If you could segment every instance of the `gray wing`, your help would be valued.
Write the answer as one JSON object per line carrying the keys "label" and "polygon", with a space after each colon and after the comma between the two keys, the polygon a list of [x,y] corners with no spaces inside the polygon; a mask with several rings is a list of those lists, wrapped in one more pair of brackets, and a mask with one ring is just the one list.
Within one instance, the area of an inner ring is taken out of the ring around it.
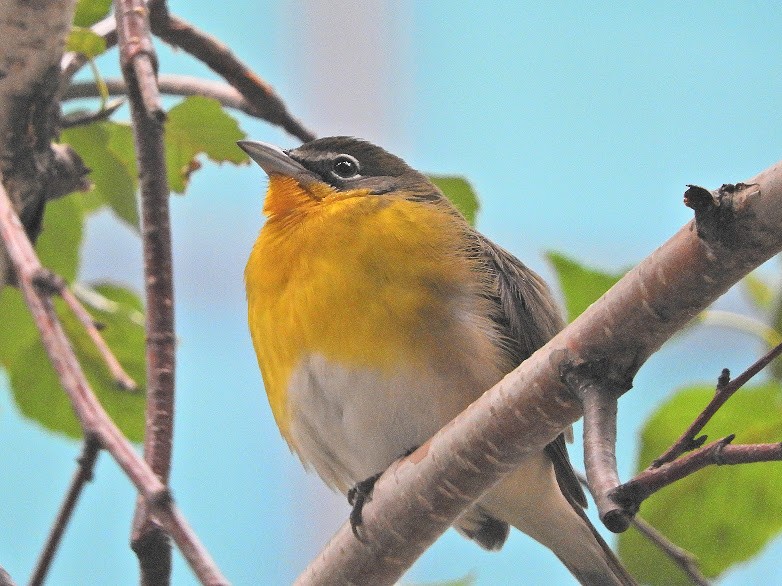
{"label": "gray wing", "polygon": [[[497,309],[493,318],[506,338],[504,343],[515,364],[520,364],[564,327],[562,316],[546,284],[540,277],[511,254],[476,232],[480,257],[492,278],[491,295]],[[558,483],[564,495],[583,507],[587,506],[585,494],[571,464],[566,450],[564,433],[544,449],[553,462]]]}

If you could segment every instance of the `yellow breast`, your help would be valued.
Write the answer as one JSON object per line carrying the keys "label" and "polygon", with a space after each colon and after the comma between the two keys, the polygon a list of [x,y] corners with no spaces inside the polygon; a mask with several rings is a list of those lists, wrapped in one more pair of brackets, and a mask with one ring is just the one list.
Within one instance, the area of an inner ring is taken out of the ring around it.
{"label": "yellow breast", "polygon": [[[322,199],[297,199],[294,181],[280,177],[272,177],[265,210],[270,215],[252,251],[245,273],[248,299],[250,329],[269,400],[281,433],[291,442],[285,392],[292,372],[306,354],[316,353],[345,366],[367,367],[390,373],[400,363],[411,365],[449,354],[462,341],[447,339],[458,323],[473,319],[468,315],[482,310],[474,307],[480,285],[475,277],[474,261],[465,249],[465,225],[444,207],[391,196],[374,196],[363,193],[324,193]],[[296,206],[285,205],[296,199]],[[283,202],[278,195],[286,192]]]}

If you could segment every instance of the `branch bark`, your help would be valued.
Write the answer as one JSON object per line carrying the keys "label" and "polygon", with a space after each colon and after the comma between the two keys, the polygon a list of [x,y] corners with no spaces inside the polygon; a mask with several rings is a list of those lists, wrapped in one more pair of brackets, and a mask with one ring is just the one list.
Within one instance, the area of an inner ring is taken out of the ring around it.
{"label": "branch bark", "polygon": [[467,507],[532,452],[539,451],[582,414],[580,404],[564,382],[572,365],[594,365],[622,380],[631,380],[642,364],[661,344],[746,274],[782,249],[782,163],[778,163],[747,182],[710,194],[713,203],[696,212],[696,218],[631,271],[594,305],[410,456],[391,466],[375,486],[372,501],[363,509],[365,543],[356,541],[347,523],[299,578],[298,584],[351,583],[393,583],[455,519]]}
{"label": "branch bark", "polygon": [[41,554],[29,582],[29,586],[41,586],[45,580],[65,530],[75,508],[79,497],[87,482],[91,481],[93,471],[100,449],[100,443],[96,437],[88,434],[85,438],[81,456],[77,459],[78,467],[75,473],[63,503]]}
{"label": "branch bark", "polygon": [[[156,58],[150,35],[147,10],[143,0],[115,0],[115,6],[121,67],[128,89],[136,154],[139,166],[142,216],[142,232],[146,297],[146,331],[147,397],[144,455],[145,459],[160,480],[166,485],[170,472],[173,436],[175,356],[173,270],[169,200],[162,125],[165,116],[160,100],[156,78]],[[142,584],[153,586],[170,583],[171,550],[167,535],[151,516],[145,501],[139,498],[133,524],[131,543],[140,563]]]}
{"label": "branch bark", "polygon": [[[187,96],[198,95],[208,97],[219,101],[223,106],[239,110],[254,117],[263,118],[262,112],[248,101],[232,86],[224,83],[187,76],[171,74],[161,74],[158,78],[158,86],[161,93],[178,96]],[[101,96],[96,85],[90,82],[79,82],[72,85],[67,89],[63,97],[66,100],[84,98],[97,98]],[[110,95],[127,95],[127,87],[124,80],[108,78],[104,80]]]}

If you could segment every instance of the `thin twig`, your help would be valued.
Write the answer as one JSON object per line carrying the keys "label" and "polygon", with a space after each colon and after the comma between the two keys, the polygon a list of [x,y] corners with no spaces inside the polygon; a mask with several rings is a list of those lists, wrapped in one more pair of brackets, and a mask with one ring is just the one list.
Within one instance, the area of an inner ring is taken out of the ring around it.
{"label": "thin twig", "polygon": [[102,447],[110,453],[149,505],[155,516],[174,539],[183,555],[203,584],[214,585],[229,584],[223,576],[171,499],[167,488],[144,461],[137,454],[134,448],[105,412],[88,383],[48,296],[41,294],[32,282],[34,276],[43,269],[0,180],[0,234],[17,275],[17,280],[40,334],[43,345],[78,418],[85,435],[93,435],[99,439]]}
{"label": "thin twig", "polygon": [[78,500],[87,482],[92,480],[93,469],[101,447],[98,438],[90,434],[85,435],[82,453],[77,460],[78,465],[65,498],[29,582],[29,586],[39,586],[43,584],[60,543],[65,530],[70,520]]}
{"label": "thin twig", "polygon": [[[146,305],[147,400],[144,457],[157,476],[166,484],[170,472],[173,435],[175,352],[173,276],[169,197],[163,136],[162,117],[153,114],[150,108],[160,108],[158,91],[152,65],[156,60],[150,36],[146,8],[141,0],[114,0],[123,76],[127,85],[140,178]],[[141,583],[147,585],[167,584],[170,580],[171,551],[168,539],[151,517],[145,502],[139,500],[134,518],[131,541],[141,567]]]}
{"label": "thin twig", "polygon": [[[64,115],[61,119],[61,127],[64,129],[87,125],[106,120],[110,118],[124,103],[124,99],[118,99],[108,104],[102,109],[92,112],[77,112]],[[88,84],[96,89],[97,94],[97,87],[93,84]]]}
{"label": "thin twig", "polygon": [[676,441],[669,449],[651,463],[650,467],[655,468],[674,460],[682,454],[703,444],[706,437],[696,438],[708,422],[729,398],[745,384],[782,353],[782,343],[774,347],[737,377],[732,380],[729,379],[729,372],[725,369],[718,382],[714,397],[682,435]]}
{"label": "thin twig", "polygon": [[[168,74],[160,74],[158,78],[158,85],[161,93],[176,96],[188,96],[199,95],[215,99],[224,106],[238,110],[255,117],[263,118],[262,113],[242,96],[234,87],[225,83],[182,75]],[[70,85],[63,98],[64,100],[100,97],[100,91],[94,82],[78,82]],[[123,79],[108,78],[104,81],[110,95],[126,95],[127,87]]]}
{"label": "thin twig", "polygon": [[[677,565],[689,577],[693,584],[700,586],[709,586],[709,582],[700,572],[697,559],[693,554],[681,547],[675,544],[653,526],[638,515],[631,518],[631,524],[637,528],[639,532],[643,535],[657,547]],[[575,469],[575,473],[580,483],[591,493],[591,489],[588,481],[586,475]]]}
{"label": "thin twig", "polygon": [[104,361],[118,387],[123,390],[130,391],[135,391],[138,387],[135,381],[125,371],[99,332],[92,317],[73,293],[62,278],[48,270],[43,269],[33,277],[33,282],[38,288],[49,294],[55,293],[59,294],[82,325],[90,337]]}
{"label": "thin twig", "polygon": [[0,586],[15,586],[14,581],[4,568],[0,567]]}
{"label": "thin twig", "polygon": [[694,584],[698,586],[710,586],[708,579],[701,573],[697,559],[693,554],[673,543],[653,526],[637,515],[632,520],[632,525],[643,535],[656,546],[678,566],[690,580]]}
{"label": "thin twig", "polygon": [[271,86],[254,73],[232,53],[228,47],[216,39],[181,19],[170,15],[166,3],[161,0],[150,0],[148,5],[150,10],[150,22],[153,33],[165,41],[184,50],[204,63],[240,92],[244,97],[257,111],[260,117],[283,128],[291,134],[306,142],[314,139],[315,135],[290,115],[284,103]]}
{"label": "thin twig", "polygon": [[730,445],[735,436],[731,435],[705,445],[673,461],[656,468],[648,468],[626,483],[619,486],[609,495],[631,513],[637,512],[641,502],[659,490],[710,465],[733,465],[782,460],[782,443]]}

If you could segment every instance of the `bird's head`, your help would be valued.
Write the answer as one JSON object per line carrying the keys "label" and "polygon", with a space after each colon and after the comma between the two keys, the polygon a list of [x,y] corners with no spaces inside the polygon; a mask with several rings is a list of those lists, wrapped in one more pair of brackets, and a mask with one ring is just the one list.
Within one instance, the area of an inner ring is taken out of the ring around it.
{"label": "bird's head", "polygon": [[312,141],[301,146],[287,151],[266,143],[246,140],[237,143],[269,175],[270,181],[263,212],[270,216],[279,215],[296,209],[309,208],[352,197],[397,196],[419,200],[439,200],[442,196],[438,189],[421,173],[412,168],[400,158],[369,142],[351,137],[329,137]]}

